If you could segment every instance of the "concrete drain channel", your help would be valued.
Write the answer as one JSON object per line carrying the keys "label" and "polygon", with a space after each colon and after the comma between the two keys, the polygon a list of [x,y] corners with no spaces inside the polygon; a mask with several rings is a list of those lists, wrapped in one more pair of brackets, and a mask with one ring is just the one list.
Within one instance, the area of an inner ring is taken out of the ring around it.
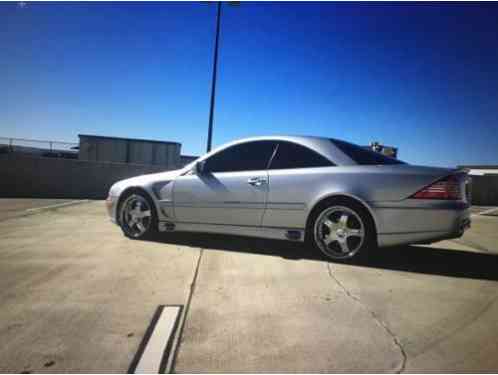
{"label": "concrete drain channel", "polygon": [[138,350],[129,367],[128,373],[170,373],[176,346],[179,339],[177,336],[180,321],[182,316],[183,305],[160,305],[156,310],[140,344]]}

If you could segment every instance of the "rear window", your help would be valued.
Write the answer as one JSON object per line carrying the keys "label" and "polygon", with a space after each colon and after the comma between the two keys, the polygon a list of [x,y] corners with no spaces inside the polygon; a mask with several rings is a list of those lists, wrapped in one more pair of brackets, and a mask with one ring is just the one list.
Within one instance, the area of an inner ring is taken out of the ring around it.
{"label": "rear window", "polygon": [[397,159],[383,155],[383,154],[346,142],[338,140],[333,139],[329,140],[336,146],[344,153],[358,164],[361,165],[381,165],[402,164],[406,164],[406,163]]}
{"label": "rear window", "polygon": [[270,164],[269,169],[282,169],[305,168],[325,167],[334,166],[334,164],[323,156],[312,150],[301,145],[289,142],[285,142],[281,141],[278,145],[276,153]]}

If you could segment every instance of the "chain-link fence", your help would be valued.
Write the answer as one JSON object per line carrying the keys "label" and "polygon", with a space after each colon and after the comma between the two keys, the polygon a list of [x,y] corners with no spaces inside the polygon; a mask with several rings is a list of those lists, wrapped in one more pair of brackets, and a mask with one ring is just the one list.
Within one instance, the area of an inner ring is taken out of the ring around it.
{"label": "chain-link fence", "polygon": [[0,137],[0,153],[16,152],[41,156],[55,157],[78,158],[78,143],[51,141],[34,140],[30,139]]}

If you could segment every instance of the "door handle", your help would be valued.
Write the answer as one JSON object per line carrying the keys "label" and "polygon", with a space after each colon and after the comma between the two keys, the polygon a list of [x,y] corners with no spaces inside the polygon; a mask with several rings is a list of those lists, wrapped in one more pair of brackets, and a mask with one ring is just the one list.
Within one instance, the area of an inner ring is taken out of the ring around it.
{"label": "door handle", "polygon": [[260,186],[266,183],[266,180],[264,178],[258,177],[253,177],[248,179],[248,184],[252,185],[253,186]]}

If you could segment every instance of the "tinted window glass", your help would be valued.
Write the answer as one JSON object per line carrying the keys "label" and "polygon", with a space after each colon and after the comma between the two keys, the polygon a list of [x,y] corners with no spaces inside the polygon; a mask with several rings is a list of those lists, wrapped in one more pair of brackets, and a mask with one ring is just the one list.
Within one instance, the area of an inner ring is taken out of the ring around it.
{"label": "tinted window glass", "polygon": [[269,169],[280,169],[303,168],[324,167],[329,166],[333,166],[334,164],[323,156],[312,150],[298,144],[287,142],[279,142],[278,148],[274,158],[273,158]]}
{"label": "tinted window glass", "polygon": [[206,161],[205,169],[209,172],[220,172],[243,171],[266,170],[269,160],[273,153],[276,143],[271,141],[258,141],[254,142],[249,142],[233,146],[210,157]]}
{"label": "tinted window glass", "polygon": [[403,164],[406,164],[399,160],[389,157],[377,152],[346,142],[333,139],[331,142],[339,148],[343,152],[349,157],[357,163],[361,165]]}

